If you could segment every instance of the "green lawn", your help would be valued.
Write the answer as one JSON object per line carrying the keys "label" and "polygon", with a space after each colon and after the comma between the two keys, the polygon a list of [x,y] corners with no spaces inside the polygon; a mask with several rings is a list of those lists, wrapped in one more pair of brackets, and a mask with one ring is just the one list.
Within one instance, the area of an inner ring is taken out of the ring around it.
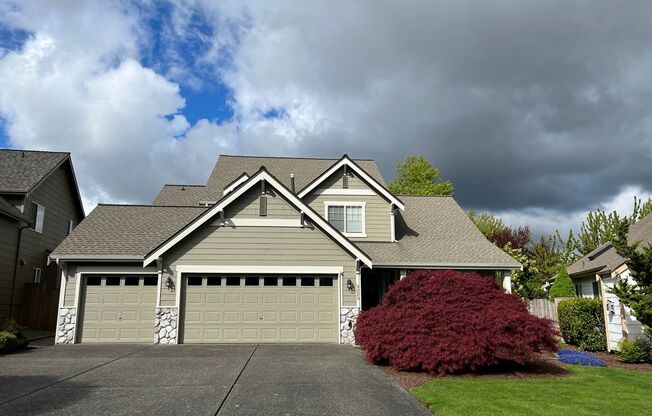
{"label": "green lawn", "polygon": [[619,369],[569,365],[572,375],[559,377],[531,379],[447,378],[436,379],[412,390],[412,393],[434,413],[439,416],[458,415],[569,415],[574,416],[593,415],[652,415],[652,373]]}

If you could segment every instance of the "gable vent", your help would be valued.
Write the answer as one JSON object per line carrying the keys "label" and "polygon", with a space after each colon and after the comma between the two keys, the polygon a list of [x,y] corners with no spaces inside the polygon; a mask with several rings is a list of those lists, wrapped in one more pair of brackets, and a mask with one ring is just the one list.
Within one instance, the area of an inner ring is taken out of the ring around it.
{"label": "gable vent", "polygon": [[266,216],[267,214],[267,196],[265,195],[261,195],[260,198],[260,206],[259,215],[262,216]]}

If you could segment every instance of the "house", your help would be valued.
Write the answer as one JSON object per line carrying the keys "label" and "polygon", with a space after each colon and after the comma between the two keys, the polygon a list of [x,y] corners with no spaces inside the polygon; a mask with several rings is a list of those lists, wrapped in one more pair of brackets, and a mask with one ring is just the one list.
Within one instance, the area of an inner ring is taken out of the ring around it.
{"label": "house", "polygon": [[[631,310],[620,302],[618,297],[609,291],[616,283],[618,276],[627,279],[631,279],[631,273],[626,260],[618,254],[612,244],[608,242],[600,246],[568,267],[568,272],[575,285],[577,297],[592,297],[602,299],[605,321],[605,327],[608,351],[617,350],[619,341],[624,338],[632,339],[642,335],[642,324],[632,316]],[[630,244],[637,241],[644,243],[652,243],[652,215],[648,215],[635,223],[631,226],[627,237]]]}
{"label": "house", "polygon": [[[70,153],[0,149],[0,321],[11,316],[24,324],[23,316],[24,284],[40,284],[50,288],[57,288],[60,282],[57,266],[48,262],[48,256],[84,217],[84,212],[71,160]],[[51,314],[53,322],[56,316],[56,303],[53,303]]]}
{"label": "house", "polygon": [[378,304],[387,288],[411,269],[455,269],[481,272],[491,279],[497,278],[510,291],[510,273],[521,265],[485,239],[452,197],[396,196],[389,191],[374,161],[348,158],[332,159],[234,156],[221,155],[205,185],[165,185],[150,205],[99,205],[50,256],[62,266],[62,294],[57,335],[57,343],[90,342],[216,343],[249,342],[354,342],[354,323],[358,312]]}

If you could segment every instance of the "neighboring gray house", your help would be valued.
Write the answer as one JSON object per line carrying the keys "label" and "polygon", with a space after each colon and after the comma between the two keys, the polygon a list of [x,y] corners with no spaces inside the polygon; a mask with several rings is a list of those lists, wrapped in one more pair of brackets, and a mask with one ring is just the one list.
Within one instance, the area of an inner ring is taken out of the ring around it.
{"label": "neighboring gray house", "polygon": [[[627,279],[633,279],[626,260],[620,256],[610,242],[599,247],[569,266],[568,272],[575,285],[577,297],[593,297],[602,299],[605,321],[605,327],[608,350],[617,350],[619,341],[624,338],[631,339],[642,335],[642,324],[632,316],[631,310],[620,302],[618,297],[611,293],[610,289],[614,287],[618,276]],[[632,225],[628,234],[628,243],[639,241],[644,244],[652,243],[652,215],[648,215]]]}
{"label": "neighboring gray house", "polygon": [[451,197],[397,196],[389,192],[375,162],[369,160],[292,158],[220,156],[206,185],[165,185],[151,205],[99,205],[50,256],[63,266],[61,309],[56,342],[141,342],[172,343],[220,342],[354,342],[353,328],[358,311],[377,305],[390,284],[404,276],[411,269],[455,269],[481,272],[510,290],[510,273],[521,265],[486,239]]}
{"label": "neighboring gray house", "polygon": [[[48,264],[48,256],[84,217],[84,213],[69,153],[0,149],[0,322],[11,315],[21,322],[24,285],[28,283],[41,283],[51,288],[58,287],[60,280],[56,265]],[[57,313],[52,311],[53,316]]]}

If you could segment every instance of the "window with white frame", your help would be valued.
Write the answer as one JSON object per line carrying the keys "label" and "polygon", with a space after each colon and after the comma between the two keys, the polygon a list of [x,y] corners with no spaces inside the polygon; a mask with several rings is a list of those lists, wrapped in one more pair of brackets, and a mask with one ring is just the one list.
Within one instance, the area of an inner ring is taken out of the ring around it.
{"label": "window with white frame", "polygon": [[31,208],[31,221],[32,229],[42,234],[44,223],[45,207],[42,206],[32,201]]}
{"label": "window with white frame", "polygon": [[41,269],[39,268],[33,268],[33,272],[32,283],[41,283]]}
{"label": "window with white frame", "polygon": [[68,229],[68,234],[69,236],[72,232],[74,228],[74,223],[72,219],[69,220]]}
{"label": "window with white frame", "polygon": [[326,214],[326,218],[334,227],[347,236],[365,236],[365,203],[345,202],[325,202]]}

